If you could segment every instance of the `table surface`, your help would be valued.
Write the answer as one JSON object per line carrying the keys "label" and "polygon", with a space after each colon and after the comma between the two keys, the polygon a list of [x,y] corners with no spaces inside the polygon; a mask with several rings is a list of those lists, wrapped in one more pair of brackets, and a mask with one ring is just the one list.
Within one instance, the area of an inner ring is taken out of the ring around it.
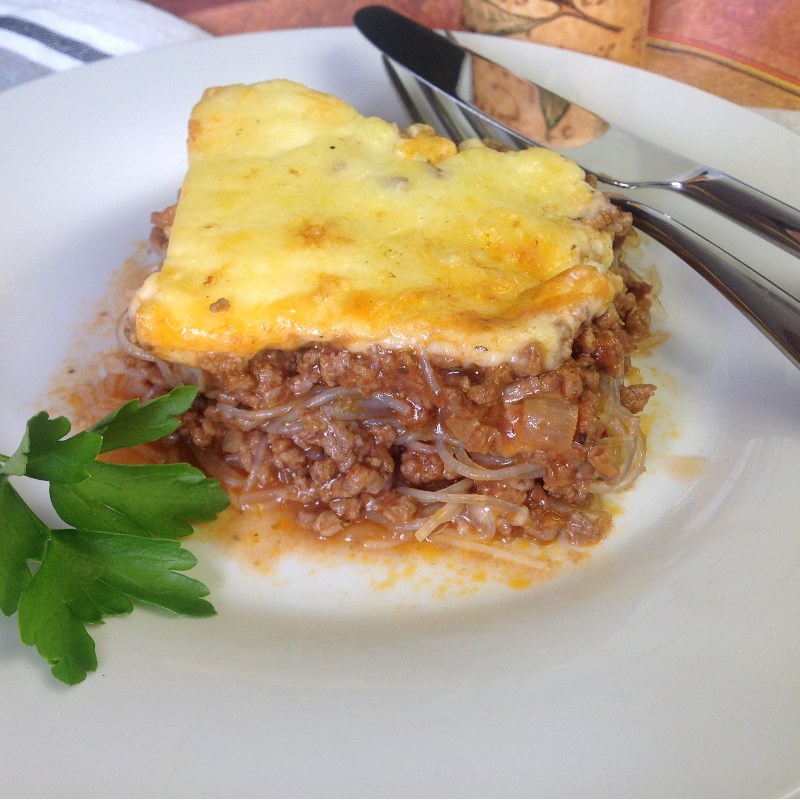
{"label": "table surface", "polygon": [[[647,69],[693,85],[740,104],[757,107],[800,110],[800,11],[797,0],[690,0],[650,0],[649,33],[643,66]],[[368,0],[174,0],[148,0],[152,4],[195,24],[216,35],[303,27],[350,25],[356,9],[367,4]],[[383,4],[394,8],[429,26],[456,30],[464,28],[460,13],[461,0],[383,0]]]}

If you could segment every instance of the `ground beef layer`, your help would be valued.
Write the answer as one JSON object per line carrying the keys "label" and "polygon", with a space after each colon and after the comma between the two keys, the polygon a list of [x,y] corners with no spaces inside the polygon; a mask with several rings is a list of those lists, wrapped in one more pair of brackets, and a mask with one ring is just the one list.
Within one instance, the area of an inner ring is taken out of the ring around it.
{"label": "ground beef layer", "polygon": [[[203,365],[200,394],[175,435],[205,471],[221,479],[241,507],[267,501],[294,507],[303,526],[321,537],[379,537],[397,543],[444,529],[479,541],[526,537],[545,544],[561,536],[575,544],[595,543],[609,531],[610,518],[599,502],[600,495],[628,484],[641,470],[645,444],[637,416],[656,388],[643,382],[626,385],[632,347],[650,334],[650,286],[623,265],[619,269],[625,288],[603,315],[584,325],[575,339],[571,356],[555,370],[542,371],[538,352],[533,346],[502,366],[491,368],[464,367],[418,353],[380,350],[357,353],[321,343],[295,351],[266,350],[244,363],[232,357],[209,358]],[[170,388],[170,370],[142,362],[153,393]]]}

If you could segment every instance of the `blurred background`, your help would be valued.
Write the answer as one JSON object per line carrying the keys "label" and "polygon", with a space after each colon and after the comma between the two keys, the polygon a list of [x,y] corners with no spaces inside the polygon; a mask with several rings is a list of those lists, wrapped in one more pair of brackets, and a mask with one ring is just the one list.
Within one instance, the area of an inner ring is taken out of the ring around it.
{"label": "blurred background", "polygon": [[[431,27],[482,31],[572,48],[631,63],[708,91],[745,106],[800,110],[800,2],[796,0],[573,0],[384,0],[383,4],[392,7]],[[170,12],[215,35],[301,27],[350,25],[353,13],[369,0],[148,0],[153,5]]]}

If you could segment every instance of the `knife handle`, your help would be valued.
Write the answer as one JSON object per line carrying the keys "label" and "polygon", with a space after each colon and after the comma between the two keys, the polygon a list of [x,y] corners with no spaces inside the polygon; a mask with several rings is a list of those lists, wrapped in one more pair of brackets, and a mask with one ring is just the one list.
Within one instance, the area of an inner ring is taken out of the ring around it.
{"label": "knife handle", "polygon": [[800,259],[800,211],[726,174],[706,168],[689,178],[672,182],[669,187],[712,208],[716,211],[735,220]]}
{"label": "knife handle", "polygon": [[632,213],[635,226],[665,246],[686,262],[732,302],[800,369],[800,301],[749,266],[686,226],[646,205],[615,194],[612,199],[619,208]]}

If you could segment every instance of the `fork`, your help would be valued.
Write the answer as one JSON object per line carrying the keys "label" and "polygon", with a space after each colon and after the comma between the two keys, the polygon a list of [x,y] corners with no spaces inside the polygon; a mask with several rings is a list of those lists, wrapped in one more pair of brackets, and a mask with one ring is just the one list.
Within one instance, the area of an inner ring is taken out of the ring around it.
{"label": "fork", "polygon": [[[635,227],[665,246],[707,280],[731,302],[800,369],[800,300],[737,258],[696,231],[666,214],[616,191],[607,194],[617,207],[632,214]],[[439,95],[405,70],[402,74],[384,54],[382,60],[390,80],[401,102],[413,120],[431,125],[456,141],[472,138],[487,138],[487,119],[471,119],[465,111],[447,98]]]}

